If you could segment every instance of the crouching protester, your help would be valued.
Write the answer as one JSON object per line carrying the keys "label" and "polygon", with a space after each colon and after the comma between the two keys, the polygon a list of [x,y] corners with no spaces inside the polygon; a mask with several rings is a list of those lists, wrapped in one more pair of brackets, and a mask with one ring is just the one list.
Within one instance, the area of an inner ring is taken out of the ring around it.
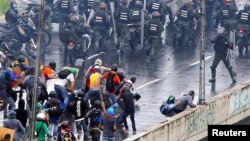
{"label": "crouching protester", "polygon": [[195,96],[195,92],[192,90],[187,94],[185,94],[178,99],[176,104],[174,108],[173,109],[176,114],[177,114],[184,111],[187,107],[188,106],[192,108],[195,108],[196,106],[197,105],[193,104],[194,96]]}
{"label": "crouching protester", "polygon": [[188,94],[185,94],[178,99],[176,100],[174,96],[172,96],[172,95],[168,97],[167,101],[164,101],[162,105],[160,107],[160,112],[164,115],[168,117],[174,116],[175,115],[179,113],[184,111],[187,107],[188,106],[192,108],[195,108],[196,106],[197,105],[193,104],[194,96],[195,96],[195,92],[191,90]]}
{"label": "crouching protester", "polygon": [[170,95],[167,100],[163,102],[163,103],[160,107],[160,112],[167,117],[170,117],[175,115],[176,113],[174,112],[174,108],[176,105],[176,100],[174,96]]}

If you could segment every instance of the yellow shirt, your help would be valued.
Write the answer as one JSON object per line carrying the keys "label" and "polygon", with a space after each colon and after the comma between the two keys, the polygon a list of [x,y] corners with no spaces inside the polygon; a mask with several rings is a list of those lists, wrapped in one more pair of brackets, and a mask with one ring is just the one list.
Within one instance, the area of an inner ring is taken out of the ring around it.
{"label": "yellow shirt", "polygon": [[96,72],[96,73],[91,74],[90,77],[90,84],[89,88],[93,90],[99,90],[101,86],[101,81],[102,75]]}

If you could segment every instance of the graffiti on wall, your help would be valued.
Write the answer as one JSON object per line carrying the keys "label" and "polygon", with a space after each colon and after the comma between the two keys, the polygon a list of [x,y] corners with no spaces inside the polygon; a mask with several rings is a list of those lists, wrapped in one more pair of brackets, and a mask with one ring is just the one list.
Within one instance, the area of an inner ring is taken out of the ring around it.
{"label": "graffiti on wall", "polygon": [[250,92],[249,88],[250,86],[246,86],[248,87],[245,87],[239,91],[233,94],[229,97],[230,103],[229,107],[229,111],[228,115],[231,116],[232,116],[241,112],[248,108],[250,108]]}
{"label": "graffiti on wall", "polygon": [[208,124],[213,124],[215,120],[215,114],[216,102],[212,102],[214,103],[211,103],[207,106],[205,106],[191,114],[188,115],[186,124],[187,132],[187,136],[190,136],[194,134],[195,133],[202,131],[206,129]]}

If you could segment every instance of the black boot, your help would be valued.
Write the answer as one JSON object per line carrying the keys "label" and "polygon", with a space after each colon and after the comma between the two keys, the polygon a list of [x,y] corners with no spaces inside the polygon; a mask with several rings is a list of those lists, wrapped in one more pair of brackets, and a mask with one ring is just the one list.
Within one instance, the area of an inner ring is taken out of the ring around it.
{"label": "black boot", "polygon": [[228,67],[230,68],[228,70],[232,79],[232,83],[236,83],[237,82],[235,78],[236,74],[233,70],[232,67]]}
{"label": "black boot", "polygon": [[216,79],[216,70],[212,68],[211,69],[212,78],[208,81],[212,83],[216,81],[215,77]]}

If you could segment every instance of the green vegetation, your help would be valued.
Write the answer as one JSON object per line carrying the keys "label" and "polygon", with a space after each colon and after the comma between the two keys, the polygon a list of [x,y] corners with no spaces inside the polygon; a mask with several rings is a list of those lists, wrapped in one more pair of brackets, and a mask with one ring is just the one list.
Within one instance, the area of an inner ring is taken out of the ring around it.
{"label": "green vegetation", "polygon": [[7,10],[9,8],[9,4],[10,0],[0,0],[0,16],[4,14]]}

